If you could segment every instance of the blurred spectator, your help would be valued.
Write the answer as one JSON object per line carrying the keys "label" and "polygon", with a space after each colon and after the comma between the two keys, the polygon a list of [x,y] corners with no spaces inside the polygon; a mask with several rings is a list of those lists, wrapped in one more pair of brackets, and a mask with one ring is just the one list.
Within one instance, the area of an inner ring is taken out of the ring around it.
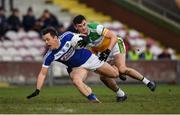
{"label": "blurred spectator", "polygon": [[128,58],[129,60],[133,60],[134,61],[139,60],[139,55],[140,54],[136,53],[136,47],[134,46],[132,46],[130,50],[128,52]]}
{"label": "blurred spectator", "polygon": [[139,57],[141,58],[139,59],[148,60],[153,60],[153,55],[151,51],[150,53],[150,47],[152,46],[148,45],[147,44],[145,51],[142,52]]}
{"label": "blurred spectator", "polygon": [[21,24],[19,16],[19,11],[16,7],[16,9],[13,9],[12,14],[8,19],[8,23],[10,31],[11,30],[18,31],[21,26]]}
{"label": "blurred spectator", "polygon": [[59,26],[60,28],[60,25],[56,17],[46,9],[47,10],[44,10],[43,14],[40,19],[43,23],[43,28],[45,28],[49,26],[51,26],[57,29]]}
{"label": "blurred spectator", "polygon": [[38,21],[37,19],[33,28],[33,30],[37,31],[40,35],[41,30],[42,30],[44,25],[42,20],[40,19],[38,19]]}
{"label": "blurred spectator", "polygon": [[66,31],[63,24],[60,24],[57,28],[57,30],[59,34],[60,35],[61,35]]}
{"label": "blurred spectator", "polygon": [[57,29],[59,33],[60,36],[65,30],[64,25],[58,21],[59,20],[55,17],[57,16],[55,16],[46,9],[46,11],[45,9],[42,15],[37,21],[34,27],[34,30],[38,31],[40,34],[41,29],[51,26]]}
{"label": "blurred spectator", "polygon": [[129,42],[129,34],[128,29],[125,36],[123,39],[126,49],[126,56],[128,56],[128,52],[131,48],[131,46]]}
{"label": "blurred spectator", "polygon": [[0,8],[0,37],[4,35],[7,29],[7,21],[5,15],[4,10],[1,6]]}
{"label": "blurred spectator", "polygon": [[171,59],[171,57],[170,53],[169,53],[167,48],[165,48],[162,53],[158,55],[158,59],[161,59],[159,60],[164,59],[162,60],[167,59]]}
{"label": "blurred spectator", "polygon": [[33,10],[30,6],[27,11],[27,13],[24,17],[23,15],[23,26],[25,31],[27,31],[32,30],[33,26],[34,26],[36,21],[35,17],[33,13]]}

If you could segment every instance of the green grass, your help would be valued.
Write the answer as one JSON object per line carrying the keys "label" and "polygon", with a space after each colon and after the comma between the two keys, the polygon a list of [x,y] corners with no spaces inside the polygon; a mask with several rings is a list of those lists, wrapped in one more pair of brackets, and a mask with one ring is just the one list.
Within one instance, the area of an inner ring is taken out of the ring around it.
{"label": "green grass", "polygon": [[115,100],[115,93],[113,93],[108,89],[104,86],[91,86],[94,92],[97,96],[103,103],[89,103],[87,99],[80,94],[73,86],[65,86],[51,87],[53,88],[48,87],[44,87],[39,96],[29,100],[28,101],[25,97],[35,90],[31,87],[24,87],[4,88],[0,88],[0,114],[4,113],[9,114],[34,113],[46,113],[44,114],[53,113],[81,113],[94,114],[105,113],[109,114],[124,113],[129,113],[127,114],[134,113],[138,114],[141,113],[180,113],[180,85],[159,85],[154,93],[150,91],[143,85],[124,85],[123,83],[122,87],[128,95],[128,100],[122,103],[117,103]]}

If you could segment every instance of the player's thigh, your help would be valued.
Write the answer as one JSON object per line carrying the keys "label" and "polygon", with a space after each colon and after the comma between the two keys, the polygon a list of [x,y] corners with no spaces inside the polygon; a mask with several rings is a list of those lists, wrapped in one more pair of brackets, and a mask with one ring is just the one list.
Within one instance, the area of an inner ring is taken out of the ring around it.
{"label": "player's thigh", "polygon": [[114,55],[114,61],[116,66],[118,67],[122,66],[120,67],[125,66],[126,66],[126,56],[125,55],[127,54],[121,53]]}
{"label": "player's thigh", "polygon": [[71,79],[74,80],[79,80],[84,81],[87,77],[88,71],[86,69],[82,68],[73,68],[71,73],[70,74]]}
{"label": "player's thigh", "polygon": [[112,57],[113,60],[114,58],[114,62],[117,67],[122,66],[120,67],[125,66],[126,56],[126,51],[125,46],[123,41],[119,36],[118,38],[118,43],[116,43],[116,44],[113,48],[111,52],[110,57]]}
{"label": "player's thigh", "polygon": [[113,67],[109,64],[105,62],[102,66],[96,69],[96,72],[102,75],[114,78],[115,77],[119,76],[119,74],[118,70],[115,66]]}

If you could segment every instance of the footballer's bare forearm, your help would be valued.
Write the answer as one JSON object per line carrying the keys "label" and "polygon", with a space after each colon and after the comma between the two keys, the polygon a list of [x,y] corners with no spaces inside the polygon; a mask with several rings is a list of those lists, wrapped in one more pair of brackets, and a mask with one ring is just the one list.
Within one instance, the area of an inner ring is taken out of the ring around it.
{"label": "footballer's bare forearm", "polygon": [[115,45],[117,42],[117,38],[118,37],[114,36],[110,39],[110,44],[108,48],[108,49],[112,50],[112,49]]}
{"label": "footballer's bare forearm", "polygon": [[39,89],[39,91],[42,87],[44,83],[44,81],[46,77],[46,76],[41,73],[40,72],[37,80],[37,89]]}
{"label": "footballer's bare forearm", "polygon": [[42,87],[44,83],[44,81],[46,77],[48,69],[46,68],[42,68],[38,76],[37,83],[37,89],[39,89],[39,91]]}
{"label": "footballer's bare forearm", "polygon": [[105,37],[110,38],[110,43],[108,49],[111,50],[112,50],[112,49],[117,42],[117,37],[113,32],[109,30],[108,32],[107,30],[107,34],[106,32]]}

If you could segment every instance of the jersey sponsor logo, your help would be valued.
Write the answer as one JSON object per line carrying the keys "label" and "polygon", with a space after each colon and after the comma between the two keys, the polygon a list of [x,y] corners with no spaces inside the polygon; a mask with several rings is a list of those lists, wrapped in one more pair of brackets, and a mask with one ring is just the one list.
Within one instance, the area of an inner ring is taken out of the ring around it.
{"label": "jersey sponsor logo", "polygon": [[64,54],[62,53],[64,52],[60,51],[56,54],[55,55],[55,60],[59,58]]}
{"label": "jersey sponsor logo", "polygon": [[55,60],[59,59],[61,57],[66,54],[71,47],[70,44],[69,40],[68,42],[66,42],[64,46],[63,46],[61,50],[58,50],[60,51],[56,53],[55,56]]}
{"label": "jersey sponsor logo", "polygon": [[65,49],[62,49],[62,52],[65,52]]}
{"label": "jersey sponsor logo", "polygon": [[71,48],[60,58],[60,60],[65,61],[69,60],[74,54],[75,53],[75,49],[73,47],[69,47]]}
{"label": "jersey sponsor logo", "polygon": [[75,51],[75,49],[71,46],[70,41],[67,41],[64,45],[61,50],[54,55],[55,56],[55,60],[59,59],[63,61],[66,61],[70,59],[73,55]]}
{"label": "jersey sponsor logo", "polygon": [[65,44],[65,47],[70,47],[70,43],[69,42]]}

